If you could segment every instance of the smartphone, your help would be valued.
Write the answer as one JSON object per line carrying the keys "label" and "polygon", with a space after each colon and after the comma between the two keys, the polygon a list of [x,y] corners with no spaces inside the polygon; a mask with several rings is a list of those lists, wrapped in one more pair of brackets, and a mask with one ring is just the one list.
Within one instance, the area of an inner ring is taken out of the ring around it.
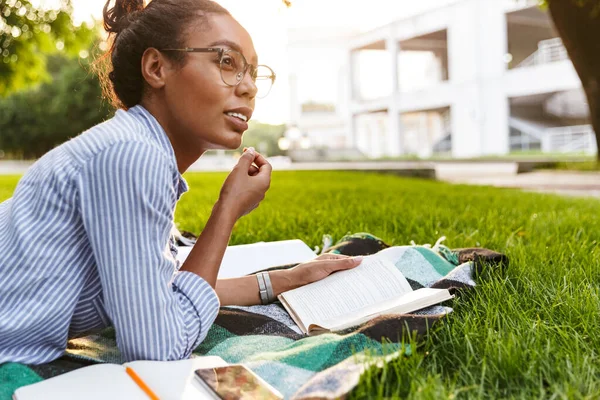
{"label": "smartphone", "polygon": [[235,400],[239,399],[250,400],[280,400],[284,397],[274,388],[248,368],[243,365],[236,364],[222,367],[199,369],[195,371],[195,375],[202,385],[213,395],[215,399],[226,400]]}

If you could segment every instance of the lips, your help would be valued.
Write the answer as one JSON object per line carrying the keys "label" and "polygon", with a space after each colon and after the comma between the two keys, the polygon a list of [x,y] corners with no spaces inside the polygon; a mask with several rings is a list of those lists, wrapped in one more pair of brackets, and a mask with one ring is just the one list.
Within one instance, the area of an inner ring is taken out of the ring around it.
{"label": "lips", "polygon": [[224,114],[228,122],[232,127],[235,131],[242,132],[246,131],[248,128],[248,123],[237,117],[231,116],[233,115]]}
{"label": "lips", "polygon": [[245,115],[240,113],[230,112],[226,112],[226,114],[230,116],[235,117],[245,122],[249,121],[248,120],[248,117]]}
{"label": "lips", "polygon": [[248,122],[251,118],[253,113],[253,109],[248,107],[242,106],[243,107],[232,108],[234,109],[229,109],[225,111],[225,114],[231,114],[238,115],[236,116],[241,118],[239,119],[243,119],[246,118],[244,122]]}
{"label": "lips", "polygon": [[248,122],[251,118],[253,113],[253,109],[248,107],[243,106],[227,110],[224,113],[229,123],[234,130],[243,132],[248,129]]}

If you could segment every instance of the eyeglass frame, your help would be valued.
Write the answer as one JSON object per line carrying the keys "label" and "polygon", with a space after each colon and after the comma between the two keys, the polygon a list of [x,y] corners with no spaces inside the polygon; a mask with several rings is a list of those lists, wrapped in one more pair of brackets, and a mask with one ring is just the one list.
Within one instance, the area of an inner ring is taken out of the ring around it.
{"label": "eyeglass frame", "polygon": [[[169,49],[171,48],[163,49],[159,49],[159,51],[168,51],[193,52],[206,53],[213,52],[217,52],[219,55],[220,63],[219,65],[220,69],[220,73],[222,81],[228,86],[233,87],[238,86],[242,81],[249,69],[253,70],[255,73],[260,66],[268,68],[272,74],[270,78],[271,82],[271,87],[275,82],[276,78],[276,74],[273,69],[266,65],[260,64],[256,66],[252,64],[248,63],[244,55],[240,52],[234,49],[228,49],[217,47],[209,47],[207,48],[191,48]],[[234,51],[241,55],[245,65],[242,78],[234,85],[229,84],[223,77],[221,68],[221,64],[224,54],[229,51]],[[256,79],[253,79],[253,82],[256,82]],[[250,75],[252,79],[252,71]]]}

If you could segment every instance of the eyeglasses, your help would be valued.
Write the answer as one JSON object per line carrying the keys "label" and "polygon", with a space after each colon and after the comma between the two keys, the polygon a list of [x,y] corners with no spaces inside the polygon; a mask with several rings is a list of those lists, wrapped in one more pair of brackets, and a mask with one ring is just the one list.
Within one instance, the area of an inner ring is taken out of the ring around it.
{"label": "eyeglasses", "polygon": [[237,86],[243,79],[248,70],[250,75],[258,90],[256,97],[263,98],[268,95],[276,79],[276,75],[272,69],[265,65],[261,65],[255,66],[247,62],[243,54],[233,49],[215,48],[184,48],[180,49],[161,49],[160,51],[202,52],[217,52],[219,57],[220,73],[223,82],[228,86]]}

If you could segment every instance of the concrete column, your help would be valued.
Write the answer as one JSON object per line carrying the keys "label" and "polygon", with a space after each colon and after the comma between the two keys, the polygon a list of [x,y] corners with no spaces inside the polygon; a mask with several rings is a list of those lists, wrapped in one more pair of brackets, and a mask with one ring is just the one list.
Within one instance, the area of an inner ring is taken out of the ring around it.
{"label": "concrete column", "polygon": [[381,135],[381,130],[380,123],[379,125],[377,119],[374,114],[368,119],[368,123],[369,129],[368,127],[369,137],[370,157],[375,158],[381,157],[383,155],[381,151],[381,143],[380,139]]}
{"label": "concrete column", "polygon": [[452,154],[456,157],[468,157],[492,154],[506,154],[508,150],[508,128],[509,108],[502,81],[506,66],[504,59],[507,49],[506,17],[504,11],[503,2],[495,1],[465,0],[454,7],[454,11],[448,31],[449,73],[450,79],[456,88],[455,99],[451,105],[452,128]]}
{"label": "concrete column", "polygon": [[394,157],[402,154],[402,127],[400,117],[400,112],[396,102],[392,100],[388,109],[388,126],[387,139],[388,145],[386,151],[387,155]]}
{"label": "concrete column", "polygon": [[358,147],[356,132],[356,128],[354,110],[354,105],[357,98],[356,84],[355,75],[356,77],[355,53],[353,49],[349,49],[347,54],[346,85],[345,96],[347,100],[345,104],[346,119],[347,123],[346,130],[346,148],[354,148]]}
{"label": "concrete column", "polygon": [[389,34],[386,40],[386,49],[388,52],[391,64],[391,87],[392,91],[389,98],[388,111],[388,122],[387,147],[386,151],[387,155],[394,157],[402,154],[402,128],[400,118],[399,102],[400,96],[399,77],[398,79],[399,69],[398,57],[399,59],[400,46],[395,33],[394,25],[392,23]]}
{"label": "concrete column", "polygon": [[399,81],[399,63],[398,61],[400,49],[400,45],[395,36],[395,32],[392,28],[391,31],[386,41],[386,49],[388,53],[390,58],[391,74],[391,89],[393,94],[397,94],[400,90]]}
{"label": "concrete column", "polygon": [[290,124],[296,127],[299,122],[301,111],[301,107],[298,96],[298,88],[297,77],[295,73],[291,73],[289,76],[290,96]]}

